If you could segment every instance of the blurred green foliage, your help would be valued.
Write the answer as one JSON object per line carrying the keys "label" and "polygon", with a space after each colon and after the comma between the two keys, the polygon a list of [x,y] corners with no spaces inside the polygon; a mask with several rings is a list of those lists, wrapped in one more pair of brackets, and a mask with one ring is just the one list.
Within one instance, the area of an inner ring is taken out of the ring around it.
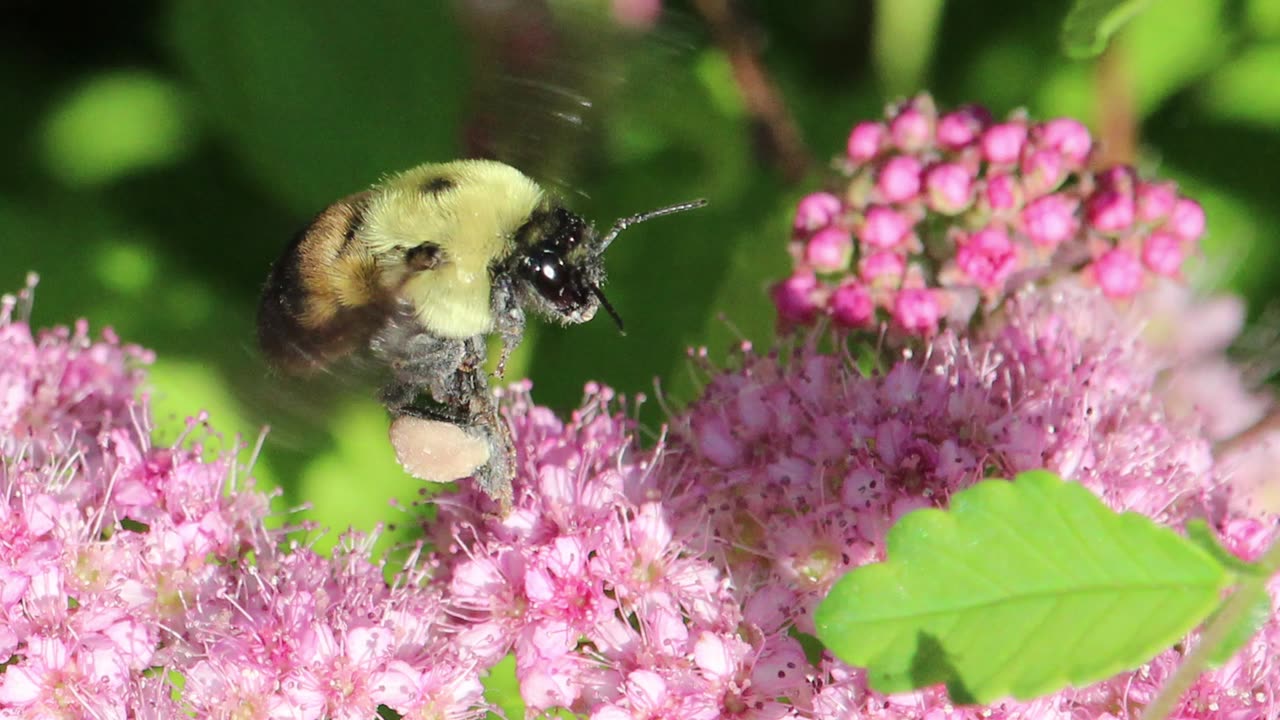
{"label": "blurred green foliage", "polygon": [[[740,339],[767,340],[773,321],[764,288],[788,268],[784,248],[794,199],[820,183],[821,160],[841,150],[852,122],[877,115],[892,97],[930,88],[943,107],[974,100],[1000,114],[1024,105],[1036,116],[1077,115],[1096,129],[1117,104],[1133,108],[1142,166],[1175,178],[1204,202],[1209,218],[1207,281],[1245,293],[1256,309],[1272,301],[1280,207],[1274,200],[1280,135],[1280,0],[1160,0],[1121,27],[1104,60],[1073,61],[1061,52],[1068,3],[816,0],[805,3],[740,2],[739,21],[817,161],[807,181],[789,184],[770,159],[727,56],[693,3],[669,2],[663,24],[646,33],[613,26],[602,4],[585,0],[513,3],[308,0],[174,0],[78,7],[76,23],[66,23],[61,3],[10,2],[0,34],[0,135],[8,145],[0,171],[0,285],[16,289],[29,268],[42,273],[35,324],[65,323],[83,315],[159,352],[151,383],[161,436],[175,431],[182,418],[206,407],[219,430],[253,440],[264,423],[272,426],[255,473],[263,483],[282,486],[281,513],[307,500],[316,507],[300,516],[339,530],[408,520],[389,500],[413,501],[420,486],[399,471],[385,442],[386,421],[369,388],[337,377],[303,385],[271,374],[255,354],[253,320],[257,289],[292,232],[329,201],[373,183],[381,174],[487,147],[568,195],[574,208],[599,222],[687,198],[708,197],[710,208],[631,229],[611,252],[609,294],[629,325],[623,338],[606,321],[573,328],[534,325],[507,375],[534,379],[537,400],[562,410],[575,406],[586,380],[602,380],[627,393],[651,392],[655,378],[678,399],[694,386],[685,348],[706,345],[715,358]],[[524,30],[516,14],[541,14],[569,29],[559,36]],[[1121,68],[1121,96],[1101,90],[1099,62]],[[642,417],[654,427],[662,418],[652,402]]]}

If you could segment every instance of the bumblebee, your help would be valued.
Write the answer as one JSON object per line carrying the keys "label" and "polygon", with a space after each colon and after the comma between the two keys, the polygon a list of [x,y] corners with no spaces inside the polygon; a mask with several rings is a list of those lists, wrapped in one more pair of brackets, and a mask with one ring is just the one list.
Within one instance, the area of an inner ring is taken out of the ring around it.
{"label": "bumblebee", "polygon": [[[602,306],[622,330],[622,320],[601,291],[605,278],[603,255],[617,235],[632,224],[705,205],[700,199],[620,219],[603,235],[515,168],[495,161],[465,160],[416,167],[329,205],[295,236],[270,272],[260,301],[257,326],[259,343],[268,360],[284,371],[306,374],[325,369],[344,357],[367,350],[391,372],[381,397],[394,415],[421,415],[462,425],[494,440],[494,451],[476,476],[491,495],[509,492],[511,445],[488,388],[484,367],[487,335],[496,333],[503,341],[498,373],[523,336],[527,309],[563,324],[586,323]],[[420,404],[422,394],[429,395],[436,407]]]}

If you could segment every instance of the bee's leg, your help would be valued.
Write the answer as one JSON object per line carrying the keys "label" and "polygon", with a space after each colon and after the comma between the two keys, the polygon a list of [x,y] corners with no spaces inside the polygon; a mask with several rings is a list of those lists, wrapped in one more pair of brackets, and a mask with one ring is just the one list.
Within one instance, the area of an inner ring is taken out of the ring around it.
{"label": "bee's leg", "polygon": [[415,337],[409,352],[401,353],[387,361],[392,373],[391,383],[383,392],[383,399],[390,407],[414,404],[422,393],[427,392],[438,402],[446,405],[455,406],[459,404],[459,398],[450,381],[463,361],[464,354],[461,342],[444,340],[428,335]]}
{"label": "bee's leg", "polygon": [[426,331],[408,314],[397,314],[371,341],[371,350],[389,367],[391,376],[380,396],[383,402],[393,414],[423,405],[422,395],[427,394],[460,419],[471,420],[466,407],[467,388],[458,383],[456,376],[466,361],[467,349],[463,341],[440,338]]}
{"label": "bee's leg", "polygon": [[468,426],[469,419],[458,413],[454,409],[443,406],[430,406],[418,403],[401,406],[392,412],[395,416],[408,416],[462,426]]}
{"label": "bee's leg", "polygon": [[495,374],[499,377],[504,377],[506,363],[511,353],[519,344],[523,336],[525,327],[525,317],[509,279],[503,275],[494,282],[491,311],[495,321],[495,330],[499,333],[502,343],[502,348]]}
{"label": "bee's leg", "polygon": [[484,369],[486,345],[482,337],[465,340],[465,355],[463,367],[459,369],[458,379],[464,388],[462,392],[469,401],[468,408],[471,418],[471,427],[483,433],[490,443],[490,461],[476,471],[475,478],[480,487],[487,495],[499,501],[504,511],[510,508],[513,493],[512,486],[515,468],[515,448],[508,423],[502,416],[498,405],[488,385],[488,379]]}

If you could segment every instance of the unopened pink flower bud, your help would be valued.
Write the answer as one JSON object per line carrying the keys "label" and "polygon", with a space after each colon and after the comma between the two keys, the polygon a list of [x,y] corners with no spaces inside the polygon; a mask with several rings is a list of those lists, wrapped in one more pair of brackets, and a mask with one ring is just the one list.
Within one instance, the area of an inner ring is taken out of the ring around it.
{"label": "unopened pink flower bud", "polygon": [[893,248],[903,242],[913,227],[913,223],[901,213],[891,208],[883,206],[872,206],[867,212],[858,233],[860,240],[873,248]]}
{"label": "unopened pink flower bud", "polygon": [[1142,265],[1132,253],[1124,249],[1114,249],[1107,252],[1093,262],[1088,269],[1089,274],[1107,297],[1115,299],[1132,297],[1141,288],[1143,276]]}
{"label": "unopened pink flower bud", "polygon": [[814,192],[801,199],[797,205],[793,227],[796,232],[801,233],[811,232],[831,224],[838,218],[842,210],[842,203],[834,194],[827,192]]}
{"label": "unopened pink flower bud", "polygon": [[1090,226],[1103,233],[1117,233],[1128,229],[1133,223],[1135,211],[1133,196],[1117,190],[1099,190],[1089,197],[1086,206],[1086,217]]}
{"label": "unopened pink flower bud", "polygon": [[805,245],[805,262],[819,272],[826,273],[835,272],[848,268],[854,248],[851,233],[837,227],[825,227],[814,234]]}
{"label": "unopened pink flower bud", "polygon": [[958,150],[973,144],[990,121],[990,115],[985,109],[979,106],[966,106],[943,116],[938,120],[937,133],[938,144],[949,150]]}
{"label": "unopened pink flower bud", "polygon": [[1137,175],[1135,169],[1128,165],[1115,165],[1104,170],[1097,174],[1097,184],[1099,189],[1116,191],[1129,196],[1133,196],[1137,182]]}
{"label": "unopened pink flower bud", "polygon": [[1005,214],[1015,211],[1022,202],[1022,191],[1015,179],[1009,175],[1000,174],[988,177],[983,196],[988,207],[996,214]]}
{"label": "unopened pink flower bud", "polygon": [[975,232],[958,244],[956,259],[957,266],[982,289],[993,289],[1001,286],[1011,273],[1016,269],[1017,261],[1016,251],[1005,229],[997,224]]}
{"label": "unopened pink flower bud", "polygon": [[1142,249],[1142,261],[1153,272],[1160,275],[1172,277],[1179,273],[1185,256],[1182,240],[1169,232],[1159,230],[1152,233],[1144,239]]}
{"label": "unopened pink flower bud", "polygon": [[909,332],[921,335],[929,335],[936,331],[942,310],[936,294],[931,290],[922,288],[901,289],[895,296],[891,315],[898,326]]}
{"label": "unopened pink flower bud", "polygon": [[1058,151],[1067,159],[1073,168],[1083,167],[1092,148],[1092,140],[1088,129],[1081,123],[1071,118],[1057,118],[1041,124],[1038,128],[1038,142],[1041,146]]}
{"label": "unopened pink flower bud", "polygon": [[850,133],[847,144],[847,153],[849,158],[858,163],[864,163],[874,158],[884,146],[888,137],[888,131],[884,124],[876,122],[863,122],[856,125]]}
{"label": "unopened pink flower bud", "polygon": [[1147,223],[1156,223],[1165,219],[1172,211],[1177,200],[1176,186],[1170,182],[1143,182],[1138,184],[1135,192],[1136,210],[1138,219]]}
{"label": "unopened pink flower bud", "polygon": [[1038,197],[1057,188],[1066,176],[1066,170],[1062,155],[1056,151],[1040,149],[1028,154],[1023,158],[1020,166],[1024,190],[1029,198]]}
{"label": "unopened pink flower bud", "polygon": [[828,302],[828,308],[835,323],[841,327],[852,328],[860,328],[870,326],[875,316],[875,304],[867,288],[856,282],[846,282],[837,288],[831,296]]}
{"label": "unopened pink flower bud", "polygon": [[799,323],[810,323],[816,316],[819,309],[816,299],[818,284],[816,276],[812,272],[798,271],[790,277],[776,284],[772,289],[773,300],[780,316],[785,321]]}
{"label": "unopened pink flower bud", "polygon": [[1273,529],[1266,523],[1254,518],[1233,518],[1224,523],[1220,537],[1228,549],[1246,562],[1257,562],[1273,540]]}
{"label": "unopened pink flower bud", "polygon": [[883,201],[891,203],[906,202],[916,197],[920,189],[920,178],[922,167],[919,159],[909,155],[897,155],[888,160],[880,170],[877,179],[877,188]]}
{"label": "unopened pink flower bud", "polygon": [[904,151],[915,152],[928,147],[932,138],[933,130],[933,120],[930,113],[926,113],[915,103],[910,103],[901,108],[890,122],[889,127],[890,135],[895,146]]}
{"label": "unopened pink flower bud", "polygon": [[1027,137],[1027,129],[1024,123],[1015,121],[997,124],[986,129],[982,134],[980,142],[983,156],[989,163],[997,165],[1006,165],[1016,163],[1021,153]]}
{"label": "unopened pink flower bud", "polygon": [[1073,236],[1078,228],[1078,222],[1075,215],[1078,203],[1075,199],[1063,194],[1051,194],[1037,199],[1025,207],[1020,216],[1022,232],[1038,247],[1052,249]]}
{"label": "unopened pink flower bud", "polygon": [[1179,198],[1173,208],[1167,226],[1177,237],[1188,242],[1195,242],[1203,235],[1206,222],[1203,208],[1196,201],[1186,198]]}
{"label": "unopened pink flower bud", "polygon": [[969,207],[973,200],[974,182],[972,173],[959,163],[943,163],[932,167],[926,172],[925,181],[927,187],[929,207],[936,212],[948,215],[958,214]]}
{"label": "unopened pink flower bud", "polygon": [[868,254],[861,259],[858,266],[859,276],[865,284],[881,287],[896,287],[900,284],[906,268],[906,260],[903,256],[896,252],[886,250]]}

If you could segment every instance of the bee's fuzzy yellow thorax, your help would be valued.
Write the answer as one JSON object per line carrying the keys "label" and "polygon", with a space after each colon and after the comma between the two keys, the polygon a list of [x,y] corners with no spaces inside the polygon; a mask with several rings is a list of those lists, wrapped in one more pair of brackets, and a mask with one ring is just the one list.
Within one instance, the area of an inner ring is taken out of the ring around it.
{"label": "bee's fuzzy yellow thorax", "polygon": [[[464,338],[492,331],[490,268],[496,262],[506,259],[514,249],[513,234],[545,200],[540,186],[514,168],[492,161],[471,160],[419,166],[393,177],[374,190],[360,235],[381,264],[388,283],[393,284],[398,295],[413,303],[425,328],[443,337]],[[441,265],[408,278],[402,262],[406,250],[425,242],[434,243],[441,251]]]}

